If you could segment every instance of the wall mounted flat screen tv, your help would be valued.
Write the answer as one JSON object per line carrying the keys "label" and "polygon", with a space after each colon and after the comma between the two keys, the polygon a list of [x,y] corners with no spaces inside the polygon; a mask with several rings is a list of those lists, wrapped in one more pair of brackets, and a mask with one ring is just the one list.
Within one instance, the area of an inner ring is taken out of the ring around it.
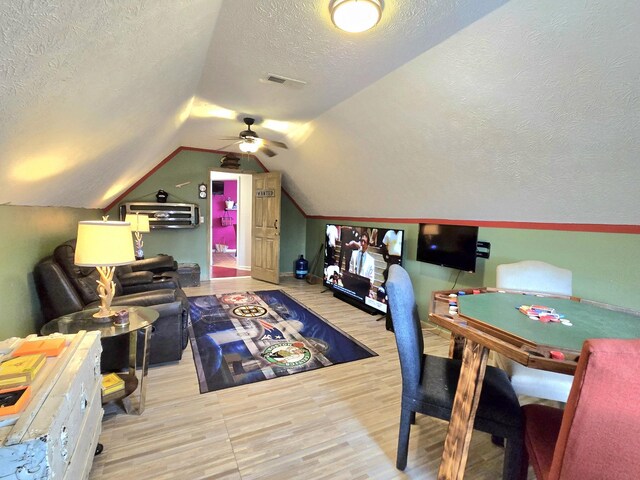
{"label": "wall mounted flat screen tv", "polygon": [[419,229],[416,259],[419,261],[475,273],[478,230],[478,226],[427,224],[420,223]]}
{"label": "wall mounted flat screen tv", "polygon": [[324,285],[332,289],[337,296],[373,313],[386,313],[387,309],[386,293],[383,286],[384,280],[383,273],[390,263],[402,264],[404,230],[376,228],[365,226],[347,226],[327,223],[325,230]]}
{"label": "wall mounted flat screen tv", "polygon": [[224,193],[224,181],[214,180],[212,182],[211,195],[223,195]]}

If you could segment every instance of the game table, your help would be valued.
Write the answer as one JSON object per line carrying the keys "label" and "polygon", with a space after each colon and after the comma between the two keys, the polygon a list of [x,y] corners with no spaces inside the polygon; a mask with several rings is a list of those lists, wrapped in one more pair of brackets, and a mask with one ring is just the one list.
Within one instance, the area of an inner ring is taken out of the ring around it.
{"label": "game table", "polygon": [[[458,356],[461,350],[463,362],[438,475],[438,479],[463,479],[475,415],[490,349],[529,367],[567,374],[574,374],[583,341],[589,338],[640,338],[640,312],[575,297],[481,288],[462,290],[465,294],[452,299],[449,295],[460,291],[437,291],[432,294],[430,321],[452,332],[451,356]],[[545,323],[531,319],[519,310],[520,305],[541,305],[550,307],[570,321],[571,326],[558,322]],[[457,299],[458,313],[449,311],[449,302]]]}

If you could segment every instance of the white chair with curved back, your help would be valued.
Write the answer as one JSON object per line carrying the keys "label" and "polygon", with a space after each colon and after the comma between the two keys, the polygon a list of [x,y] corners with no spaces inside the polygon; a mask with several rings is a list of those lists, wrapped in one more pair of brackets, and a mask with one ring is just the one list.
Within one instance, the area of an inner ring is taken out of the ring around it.
{"label": "white chair with curved back", "polygon": [[[565,295],[572,296],[572,272],[541,261],[527,260],[515,263],[498,265],[496,271],[497,275],[496,282],[497,288],[504,289]],[[573,376],[529,368],[505,357],[498,356],[497,361],[498,365],[505,369],[510,378],[514,391],[519,395],[526,395],[539,398],[566,402],[572,385]]]}

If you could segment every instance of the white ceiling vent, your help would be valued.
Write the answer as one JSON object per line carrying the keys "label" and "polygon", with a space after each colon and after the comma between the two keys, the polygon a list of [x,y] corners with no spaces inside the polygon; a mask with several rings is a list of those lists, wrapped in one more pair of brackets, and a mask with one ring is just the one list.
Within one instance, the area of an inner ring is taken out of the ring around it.
{"label": "white ceiling vent", "polygon": [[307,82],[300,80],[287,77],[280,75],[272,74],[268,73],[266,77],[266,81],[284,85],[289,87],[296,88],[301,88],[305,86]]}

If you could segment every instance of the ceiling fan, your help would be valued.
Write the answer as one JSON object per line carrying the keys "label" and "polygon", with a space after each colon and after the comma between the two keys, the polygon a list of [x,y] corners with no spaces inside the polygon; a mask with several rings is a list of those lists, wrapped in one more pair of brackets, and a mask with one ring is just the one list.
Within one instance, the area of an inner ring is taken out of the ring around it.
{"label": "ceiling fan", "polygon": [[247,127],[247,129],[240,132],[238,137],[223,137],[222,140],[235,140],[237,141],[220,148],[223,150],[233,145],[238,145],[239,149],[244,153],[254,153],[259,151],[271,158],[277,154],[270,147],[276,147],[288,149],[287,145],[282,142],[260,138],[256,132],[251,130],[251,126],[255,123],[255,119],[250,117],[242,118]]}

